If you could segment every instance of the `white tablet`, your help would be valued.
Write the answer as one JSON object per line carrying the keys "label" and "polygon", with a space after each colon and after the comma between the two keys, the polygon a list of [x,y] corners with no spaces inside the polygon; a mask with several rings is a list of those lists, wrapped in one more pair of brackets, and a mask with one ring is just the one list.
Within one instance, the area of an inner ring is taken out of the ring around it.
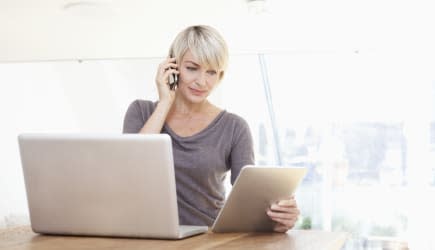
{"label": "white tablet", "polygon": [[272,232],[276,222],[272,221],[266,213],[271,204],[292,195],[306,173],[306,168],[302,167],[260,166],[245,166],[241,171],[224,206],[221,210],[212,227],[212,231],[216,233],[233,232]]}

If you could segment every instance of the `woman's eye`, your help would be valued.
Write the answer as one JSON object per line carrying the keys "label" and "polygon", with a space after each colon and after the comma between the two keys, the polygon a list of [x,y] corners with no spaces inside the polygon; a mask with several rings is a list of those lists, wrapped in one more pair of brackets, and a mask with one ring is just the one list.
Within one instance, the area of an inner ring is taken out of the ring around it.
{"label": "woman's eye", "polygon": [[191,71],[194,71],[198,68],[192,67],[186,67],[187,69]]}
{"label": "woman's eye", "polygon": [[207,72],[211,75],[214,75],[218,73],[214,70],[211,70]]}

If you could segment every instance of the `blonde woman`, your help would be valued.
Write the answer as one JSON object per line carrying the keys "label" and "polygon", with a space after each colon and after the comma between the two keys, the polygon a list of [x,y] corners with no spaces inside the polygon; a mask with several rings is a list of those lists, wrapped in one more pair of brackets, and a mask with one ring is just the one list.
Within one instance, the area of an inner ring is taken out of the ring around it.
{"label": "blonde woman", "polygon": [[[155,102],[140,100],[134,101],[129,107],[125,115],[123,133],[166,133],[172,138],[173,146],[180,225],[212,225],[224,203],[225,193],[223,181],[228,171],[231,171],[231,184],[235,181],[243,165],[254,165],[254,157],[252,137],[247,122],[235,114],[225,111],[209,102],[207,98],[222,79],[228,62],[228,49],[226,43],[219,33],[213,28],[208,26],[190,26],[179,33],[173,42],[169,52],[169,57],[159,65],[155,80],[158,88],[159,100]],[[293,227],[299,214],[295,199],[291,197],[271,206],[267,213],[272,220],[276,221],[275,232],[285,232]],[[178,81],[177,87],[173,88],[169,85],[170,78],[175,75]]]}

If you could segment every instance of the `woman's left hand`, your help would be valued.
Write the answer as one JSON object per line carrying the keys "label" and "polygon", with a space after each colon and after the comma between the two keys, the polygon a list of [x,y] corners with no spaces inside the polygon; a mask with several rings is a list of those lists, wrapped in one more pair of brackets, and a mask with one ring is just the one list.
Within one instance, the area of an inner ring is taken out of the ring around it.
{"label": "woman's left hand", "polygon": [[293,195],[290,198],[281,200],[276,203],[272,204],[268,210],[267,213],[270,218],[277,223],[273,231],[284,233],[290,229],[294,227],[300,213]]}

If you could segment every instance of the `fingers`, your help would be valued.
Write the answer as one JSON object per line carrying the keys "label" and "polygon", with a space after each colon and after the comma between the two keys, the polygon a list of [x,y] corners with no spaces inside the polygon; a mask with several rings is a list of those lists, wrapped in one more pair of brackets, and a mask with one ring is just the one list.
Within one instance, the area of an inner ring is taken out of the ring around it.
{"label": "fingers", "polygon": [[156,80],[159,85],[168,85],[169,81],[169,75],[172,74],[177,74],[178,76],[179,72],[175,69],[170,69],[163,72],[161,74],[157,75]]}
{"label": "fingers", "polygon": [[170,70],[166,70],[163,76],[164,79],[167,79],[168,78],[170,74],[177,74],[178,76],[179,72],[175,69],[168,69]]}
{"label": "fingers", "polygon": [[178,67],[178,66],[175,61],[175,58],[169,58],[159,64],[159,73],[163,73],[167,71],[167,70],[172,68],[175,69]]}
{"label": "fingers", "polygon": [[163,63],[159,65],[159,70],[162,72],[164,72],[168,70],[169,69],[175,69],[177,68],[177,64],[175,63]]}
{"label": "fingers", "polygon": [[273,212],[278,212],[294,214],[299,214],[299,210],[297,206],[296,200],[292,197],[291,198],[283,200],[281,200],[278,202],[271,205],[270,208]]}
{"label": "fingers", "polygon": [[274,230],[275,232],[284,233],[288,231],[289,229],[286,225],[279,223],[277,223],[274,228]]}
{"label": "fingers", "polygon": [[283,225],[289,229],[293,227],[296,221],[297,220],[291,219],[293,220],[287,220],[276,218],[272,218],[273,221],[274,219],[274,221],[279,223]]}
{"label": "fingers", "polygon": [[275,204],[272,204],[270,208],[270,210],[279,212],[292,213],[297,212],[295,211],[299,212],[298,208],[296,207],[298,206],[283,206]]}
{"label": "fingers", "polygon": [[287,220],[276,218],[270,218],[274,221],[277,222],[275,229],[286,228],[284,229],[288,230],[292,228],[293,228],[296,222],[296,220]]}
{"label": "fingers", "polygon": [[296,207],[297,206],[296,201],[294,198],[294,196],[289,197],[291,198],[280,200],[277,204],[277,205],[282,206],[292,207]]}
{"label": "fingers", "polygon": [[267,212],[268,216],[274,221],[278,223],[276,225],[273,231],[280,232],[285,232],[290,229],[294,227],[300,213],[295,200],[293,196],[284,200],[280,200],[280,201],[271,205]]}
{"label": "fingers", "polygon": [[293,209],[283,212],[278,212],[270,210],[267,211],[268,216],[272,218],[287,219],[297,219],[299,215],[299,210],[297,209]]}
{"label": "fingers", "polygon": [[175,58],[167,58],[166,60],[159,64],[158,72],[156,78],[156,82],[160,85],[168,85],[169,79],[169,75],[174,74],[179,74],[179,72],[177,69],[178,66],[177,65],[175,62]]}
{"label": "fingers", "polygon": [[167,58],[167,59],[159,64],[159,68],[164,69],[168,69],[170,67],[176,68],[177,66],[175,59],[176,58]]}

